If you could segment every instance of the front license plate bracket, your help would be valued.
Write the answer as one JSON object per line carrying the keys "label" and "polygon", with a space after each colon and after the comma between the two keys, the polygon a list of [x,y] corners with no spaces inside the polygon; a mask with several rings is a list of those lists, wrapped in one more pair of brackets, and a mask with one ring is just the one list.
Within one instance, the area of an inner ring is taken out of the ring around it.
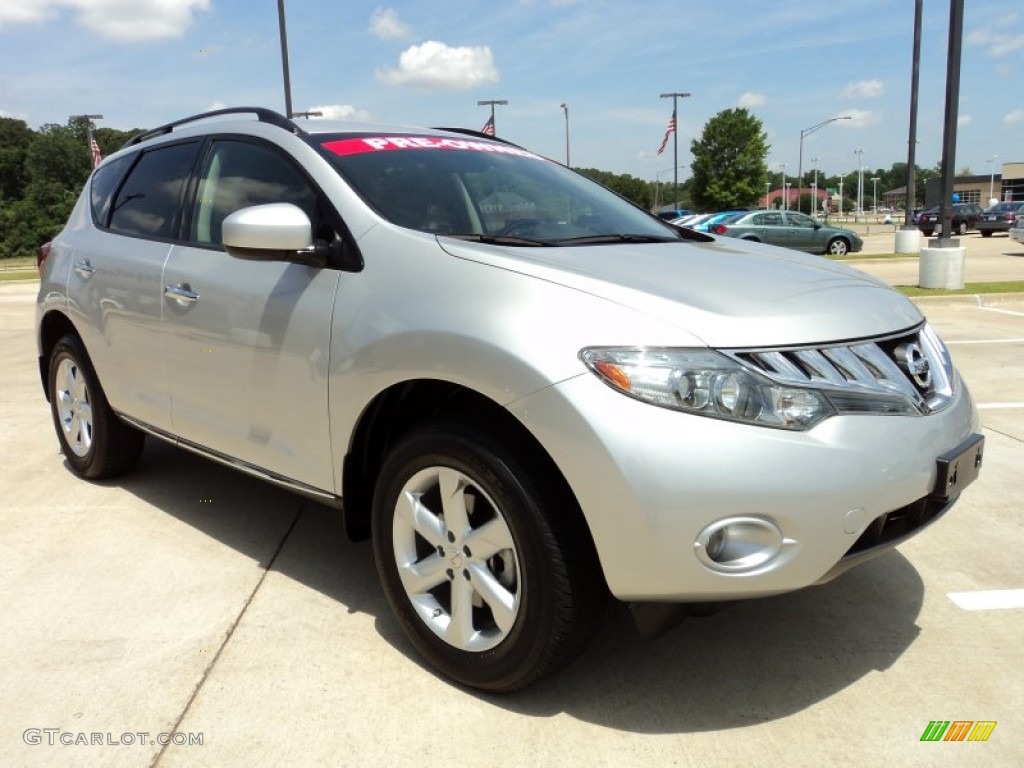
{"label": "front license plate bracket", "polygon": [[975,434],[955,448],[937,457],[937,479],[932,495],[944,499],[956,498],[964,488],[977,478],[983,461],[984,435]]}

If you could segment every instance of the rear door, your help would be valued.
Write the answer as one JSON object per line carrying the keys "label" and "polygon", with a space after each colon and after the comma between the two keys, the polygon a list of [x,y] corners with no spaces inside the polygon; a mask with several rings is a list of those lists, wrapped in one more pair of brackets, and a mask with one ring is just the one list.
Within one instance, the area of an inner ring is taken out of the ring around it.
{"label": "rear door", "polygon": [[186,221],[185,243],[171,251],[163,276],[164,336],[174,431],[189,442],[316,489],[334,490],[327,399],[327,383],[332,309],[340,272],[332,268],[316,268],[288,262],[247,261],[229,256],[222,247],[221,229],[225,216],[240,208],[271,202],[290,202],[302,208],[313,222],[314,233],[326,226],[325,199],[300,168],[273,144],[244,137],[220,137],[211,141],[202,160],[194,201]]}
{"label": "rear door", "polygon": [[70,235],[75,252],[69,287],[72,314],[113,409],[161,429],[170,429],[169,397],[160,325],[162,309],[160,278],[164,263],[171,250],[179,222],[181,202],[201,143],[194,140],[164,144],[108,161],[97,170],[90,183],[91,214],[96,228]]}

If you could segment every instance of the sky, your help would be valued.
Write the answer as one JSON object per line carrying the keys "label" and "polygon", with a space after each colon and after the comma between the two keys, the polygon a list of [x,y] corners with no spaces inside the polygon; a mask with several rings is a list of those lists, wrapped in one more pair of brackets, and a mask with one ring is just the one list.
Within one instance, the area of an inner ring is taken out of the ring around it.
{"label": "sky", "polygon": [[[688,0],[672,4],[616,0],[490,0],[362,2],[358,0],[286,0],[293,109],[320,109],[327,117],[413,126],[459,126],[480,130],[491,113],[479,100],[508,100],[496,109],[497,135],[557,160],[566,160],[566,104],[571,164],[662,181],[673,177],[673,141],[658,155],[673,106],[661,93],[690,93],[678,101],[679,179],[689,176],[690,144],[718,112],[743,106],[761,121],[770,144],[769,169],[796,173],[803,130],[803,165],[834,174],[889,167],[907,158],[914,2],[910,0]],[[124,129],[149,127],[222,106],[264,106],[285,111],[277,5],[276,0],[0,0],[0,116],[20,118],[34,128],[85,113],[105,115],[98,124]],[[1024,162],[1024,3],[1019,0],[965,0],[956,167],[985,176],[1006,162]],[[935,167],[941,157],[950,2],[924,0],[917,149],[918,166]],[[806,130],[832,118],[849,116],[810,132]]]}

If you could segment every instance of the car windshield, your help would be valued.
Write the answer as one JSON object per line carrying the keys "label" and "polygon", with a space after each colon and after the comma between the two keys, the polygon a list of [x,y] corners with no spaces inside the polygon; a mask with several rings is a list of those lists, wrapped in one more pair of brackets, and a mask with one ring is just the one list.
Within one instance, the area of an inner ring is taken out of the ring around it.
{"label": "car windshield", "polygon": [[439,135],[411,135],[334,134],[314,137],[323,155],[362,198],[382,216],[397,225],[437,235],[446,235],[510,245],[564,245],[672,241],[680,239],[680,232],[598,184],[554,162],[514,146],[496,142]]}

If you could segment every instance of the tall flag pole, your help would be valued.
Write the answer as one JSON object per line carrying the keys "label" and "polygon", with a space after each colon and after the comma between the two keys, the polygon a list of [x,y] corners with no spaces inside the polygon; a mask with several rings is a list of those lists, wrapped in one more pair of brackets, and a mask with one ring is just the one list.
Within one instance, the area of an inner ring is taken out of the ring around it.
{"label": "tall flag pole", "polygon": [[508,105],[508,100],[481,100],[477,102],[478,106],[490,106],[490,118],[481,130],[481,132],[492,136],[496,136],[495,111],[495,105]]}
{"label": "tall flag pole", "polygon": [[663,151],[670,132],[673,136],[674,154],[673,181],[673,193],[674,199],[673,204],[678,208],[678,141],[677,120],[678,98],[683,98],[690,97],[691,93],[678,92],[662,93],[661,98],[673,98],[673,109],[672,114],[666,134],[658,153],[660,155]]}
{"label": "tall flag pole", "polygon": [[89,145],[92,161],[92,167],[95,168],[102,162],[102,155],[98,144],[93,134],[91,124],[90,122],[87,128]]}
{"label": "tall flag pole", "polygon": [[102,120],[104,115],[94,114],[83,114],[79,115],[72,115],[68,118],[71,122],[84,121],[87,129],[87,145],[93,168],[97,167],[102,160],[102,157],[99,146],[94,137],[92,129],[92,120]]}

